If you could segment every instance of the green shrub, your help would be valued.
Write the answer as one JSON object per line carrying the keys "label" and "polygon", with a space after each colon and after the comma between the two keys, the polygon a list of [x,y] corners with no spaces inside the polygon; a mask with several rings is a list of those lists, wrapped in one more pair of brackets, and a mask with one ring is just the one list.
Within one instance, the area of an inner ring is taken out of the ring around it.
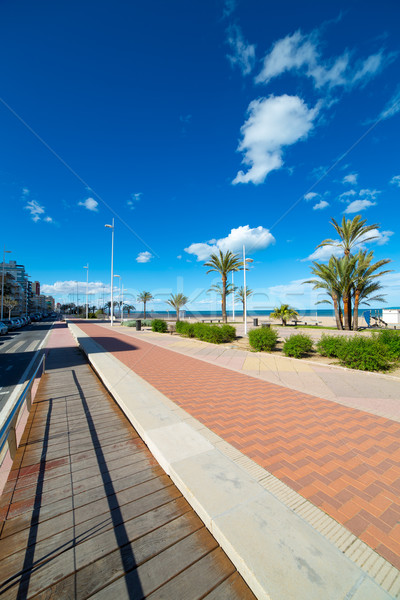
{"label": "green shrub", "polygon": [[132,320],[128,321],[124,321],[123,324],[124,326],[131,327],[135,327],[136,325],[136,320]]}
{"label": "green shrub", "polygon": [[277,333],[274,329],[268,328],[262,328],[260,329],[254,329],[249,332],[249,342],[251,347],[258,351],[269,351],[273,349],[276,345],[278,337]]}
{"label": "green shrub", "polygon": [[205,324],[201,323],[195,323],[193,327],[194,337],[199,338],[197,339],[203,340],[207,335],[207,330],[209,326]]}
{"label": "green shrub", "polygon": [[236,328],[230,325],[226,324],[225,324],[220,327],[220,328],[225,342],[229,342],[233,341],[236,337]]}
{"label": "green shrub", "polygon": [[168,328],[167,323],[165,320],[159,319],[153,319],[151,327],[152,327],[152,331],[156,332],[163,333],[167,332]]}
{"label": "green shrub", "polygon": [[333,357],[338,357],[338,354],[343,345],[347,343],[348,339],[346,336],[336,336],[323,334],[321,338],[316,345],[317,350],[322,356]]}
{"label": "green shrub", "polygon": [[292,357],[299,358],[306,355],[311,351],[313,347],[313,343],[310,337],[304,334],[297,334],[289,337],[285,342],[283,348],[284,355]]}
{"label": "green shrub", "polygon": [[342,365],[350,368],[368,371],[374,371],[387,370],[391,365],[391,356],[389,351],[385,345],[376,337],[368,338],[359,336],[355,336],[347,341],[340,349],[338,353],[338,357]]}
{"label": "green shrub", "polygon": [[392,330],[384,330],[374,335],[381,343],[385,345],[390,355],[395,359],[400,359],[400,332]]}
{"label": "green shrub", "polygon": [[96,318],[104,318],[105,316],[104,312],[102,312],[104,311],[100,309],[96,311],[95,310],[95,314]]}
{"label": "green shrub", "polygon": [[145,319],[143,320],[142,321],[142,326],[147,327],[151,327],[152,325],[152,321],[154,320],[150,319]]}
{"label": "green shrub", "polygon": [[96,319],[97,317],[95,313],[91,312],[88,313],[88,318],[91,319]]}
{"label": "green shrub", "polygon": [[192,338],[194,337],[194,325],[189,323],[185,321],[179,321],[177,322],[176,323],[176,332],[182,335]]}

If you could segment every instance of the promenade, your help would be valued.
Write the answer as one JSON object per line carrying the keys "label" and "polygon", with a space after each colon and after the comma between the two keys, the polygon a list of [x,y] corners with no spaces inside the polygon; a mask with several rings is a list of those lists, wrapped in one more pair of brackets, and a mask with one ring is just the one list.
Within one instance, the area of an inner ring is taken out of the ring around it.
{"label": "promenade", "polygon": [[1,497],[0,592],[2,598],[107,598],[194,598],[254,600],[254,596],[229,560],[171,480],[164,472],[91,369],[65,324],[57,324],[52,332],[47,347],[46,373],[42,379],[5,489]]}
{"label": "promenade", "polygon": [[288,359],[277,359],[267,356],[215,346],[194,340],[187,340],[174,336],[135,331],[125,328],[81,322],[78,326],[109,353],[235,448],[335,520],[398,570],[400,566],[400,414],[399,406],[400,381],[394,377],[361,373]]}

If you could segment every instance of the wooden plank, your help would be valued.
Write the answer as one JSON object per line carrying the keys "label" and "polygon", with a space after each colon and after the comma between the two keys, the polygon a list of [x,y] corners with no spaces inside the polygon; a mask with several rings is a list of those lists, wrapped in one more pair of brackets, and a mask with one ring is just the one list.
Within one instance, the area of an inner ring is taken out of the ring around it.
{"label": "wooden plank", "polygon": [[205,596],[203,600],[257,600],[256,597],[249,588],[237,571],[225,580],[211,592]]}
{"label": "wooden plank", "polygon": [[184,598],[188,600],[199,600],[208,592],[234,572],[235,568],[223,551],[219,547],[209,554],[208,554],[165,584],[147,597],[150,600],[165,600],[173,598]]}
{"label": "wooden plank", "polygon": [[35,597],[35,600],[53,598],[74,598],[85,599],[98,591],[114,582],[128,571],[135,568],[196,531],[205,527],[192,510],[186,514],[172,521],[141,538],[127,548],[125,546],[90,564]]}
{"label": "wooden plank", "polygon": [[[108,600],[113,597],[119,600],[132,599],[138,600],[149,597],[156,590],[176,575],[184,571],[191,565],[198,562],[202,557],[206,556],[218,546],[208,531],[203,528],[159,554],[117,580],[112,584],[104,588],[92,596],[98,600]],[[176,599],[187,600],[190,596],[171,594],[167,600]],[[193,579],[192,586],[196,583]]]}

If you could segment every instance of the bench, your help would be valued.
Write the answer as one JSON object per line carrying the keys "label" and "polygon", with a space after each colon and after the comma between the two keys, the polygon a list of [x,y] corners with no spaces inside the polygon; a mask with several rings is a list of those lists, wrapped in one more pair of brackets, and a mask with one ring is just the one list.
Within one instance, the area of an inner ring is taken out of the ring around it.
{"label": "bench", "polygon": [[205,323],[209,323],[207,322],[211,323],[216,322],[220,323],[221,321],[221,319],[204,319],[200,322]]}

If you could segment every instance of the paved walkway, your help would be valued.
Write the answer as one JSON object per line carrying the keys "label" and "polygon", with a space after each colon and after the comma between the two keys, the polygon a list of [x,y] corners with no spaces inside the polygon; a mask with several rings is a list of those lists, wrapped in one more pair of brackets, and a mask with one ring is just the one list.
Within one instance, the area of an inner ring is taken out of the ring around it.
{"label": "paved walkway", "polygon": [[[352,388],[353,399],[363,410],[355,409],[337,402],[275,384],[214,364],[218,360],[209,358],[216,350],[210,345],[195,343],[202,361],[186,354],[186,348],[194,347],[192,343],[170,336],[152,336],[111,329],[107,326],[79,323],[80,327],[98,343],[156,388],[216,433],[342,524],[396,567],[400,568],[400,425],[397,421],[381,417],[366,411],[363,389],[370,390],[367,402],[382,401],[383,410],[398,419],[399,413],[395,399],[399,397],[399,382],[389,378],[358,373]],[[355,377],[352,372],[328,370],[333,385],[349,385],[343,374]],[[227,359],[239,370],[247,361],[233,349]],[[154,343],[156,337],[164,344],[182,344],[178,361],[175,353]],[[311,376],[308,381],[308,390],[314,393]]]}
{"label": "paved walkway", "polygon": [[53,330],[47,348],[46,373],[43,377],[7,485],[1,498],[0,593],[4,598],[136,598],[206,598],[255,600],[254,596],[229,560],[170,479],[163,471],[125,417],[88,366],[66,326],[61,324]]}

